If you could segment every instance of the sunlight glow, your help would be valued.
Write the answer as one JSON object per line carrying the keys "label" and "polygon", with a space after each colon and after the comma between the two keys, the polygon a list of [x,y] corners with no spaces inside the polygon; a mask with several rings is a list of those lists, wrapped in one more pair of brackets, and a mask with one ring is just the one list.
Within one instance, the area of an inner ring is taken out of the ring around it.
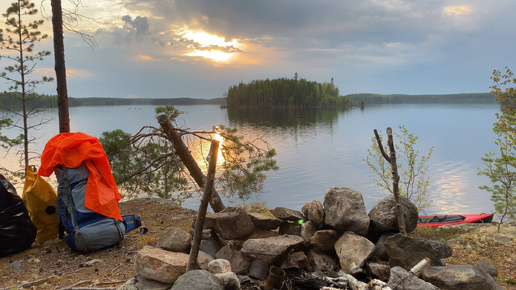
{"label": "sunlight glow", "polygon": [[146,55],[138,55],[133,58],[133,59],[137,61],[159,61],[159,60],[153,57]]}
{"label": "sunlight glow", "polygon": [[448,14],[457,16],[470,13],[472,11],[470,7],[466,6],[447,6],[449,7],[445,7],[444,10]]}
{"label": "sunlight glow", "polygon": [[218,62],[226,61],[233,56],[233,53],[228,53],[220,51],[213,50],[207,51],[197,50],[194,52],[188,53],[185,55],[190,56],[199,56],[217,61]]}
{"label": "sunlight glow", "polygon": [[[180,34],[184,38],[192,41],[195,43],[194,47],[194,51],[184,55],[191,56],[198,56],[213,60],[219,62],[226,61],[232,57],[234,53],[226,50],[233,48],[236,49],[239,45],[236,39],[231,40],[230,42],[226,42],[225,38],[214,35],[209,34],[205,32],[194,32],[189,30],[185,30]],[[205,50],[202,48],[210,48]],[[222,49],[216,49],[217,47]]]}
{"label": "sunlight glow", "polygon": [[203,47],[213,46],[213,45],[221,47],[238,47],[238,43],[234,38],[231,42],[227,42],[226,43],[225,38],[214,35],[211,35],[205,32],[194,32],[187,30],[182,35],[184,38],[192,40],[199,44]]}

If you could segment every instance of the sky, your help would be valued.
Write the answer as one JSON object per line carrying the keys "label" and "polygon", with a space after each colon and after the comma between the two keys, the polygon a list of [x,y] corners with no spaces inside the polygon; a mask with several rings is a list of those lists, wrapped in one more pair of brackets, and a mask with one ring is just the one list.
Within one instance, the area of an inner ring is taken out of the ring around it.
{"label": "sky", "polygon": [[[159,98],[175,98],[184,97],[209,99],[223,97],[230,86],[261,79],[292,78],[296,72],[300,78],[323,83],[333,81],[342,95],[359,93],[398,94],[446,94],[490,92],[492,70],[503,70],[506,66],[516,70],[516,16],[516,1],[512,0],[319,0],[81,0],[78,11],[83,17],[76,23],[70,23],[77,30],[94,38],[95,45],[91,46],[76,33],[65,30],[65,51],[68,93],[70,97]],[[54,76],[53,63],[52,33],[50,19],[50,0],[37,3],[40,18],[48,19],[41,29],[51,37],[35,45],[37,50],[51,50],[52,55],[37,64],[31,78],[38,79],[41,75]],[[56,82],[36,87],[35,92],[45,94],[56,94]],[[5,13],[10,0],[1,0],[0,11]],[[70,0],[62,0],[64,10],[73,10]],[[6,90],[10,84],[0,79],[0,91]],[[6,59],[1,58],[0,68],[9,65]],[[6,28],[1,19],[0,27]]]}

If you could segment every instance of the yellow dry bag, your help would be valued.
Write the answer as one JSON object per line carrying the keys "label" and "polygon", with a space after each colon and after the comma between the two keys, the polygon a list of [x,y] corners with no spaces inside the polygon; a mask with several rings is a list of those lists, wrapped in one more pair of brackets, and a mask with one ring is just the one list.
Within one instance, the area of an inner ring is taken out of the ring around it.
{"label": "yellow dry bag", "polygon": [[56,208],[57,191],[47,181],[37,174],[35,166],[27,166],[26,175],[22,198],[25,203],[32,222],[37,228],[36,242],[43,243],[47,241],[58,237],[59,223],[58,214]]}

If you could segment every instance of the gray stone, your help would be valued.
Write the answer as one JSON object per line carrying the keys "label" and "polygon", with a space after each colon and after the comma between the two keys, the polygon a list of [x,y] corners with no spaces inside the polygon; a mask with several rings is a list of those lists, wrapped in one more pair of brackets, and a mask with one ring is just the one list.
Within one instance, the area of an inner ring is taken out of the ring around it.
{"label": "gray stone", "polygon": [[441,289],[434,285],[423,280],[415,276],[411,273],[404,269],[398,266],[396,266],[390,269],[390,277],[388,283],[389,287],[394,290],[437,290]]}
{"label": "gray stone", "polygon": [[332,187],[328,189],[324,198],[324,223],[330,226],[339,232],[351,231],[364,237],[368,232],[370,220],[367,214],[362,195],[360,192],[348,188],[336,187]]}
{"label": "gray stone", "polygon": [[145,278],[165,283],[174,283],[178,277],[185,273],[189,257],[190,256],[184,253],[172,252],[161,249],[148,246],[146,246],[138,252],[135,258],[135,272]]}
{"label": "gray stone", "polygon": [[390,271],[391,267],[389,265],[373,262],[366,262],[365,269],[368,274],[372,277],[383,281],[388,281],[390,276]]}
{"label": "gray stone", "polygon": [[489,274],[494,277],[498,277],[498,269],[491,263],[487,261],[482,260],[478,262],[477,262],[476,266],[481,269],[485,271]]}
{"label": "gray stone", "polygon": [[312,222],[316,225],[321,225],[324,221],[324,210],[323,206],[321,202],[317,200],[313,200],[308,202],[302,207],[302,213],[308,220]]}
{"label": "gray stone", "polygon": [[409,270],[419,262],[427,257],[431,259],[431,265],[436,266],[440,266],[444,265],[443,259],[452,256],[452,248],[445,242],[429,240],[418,238],[414,238],[398,233],[388,238],[384,244],[389,256],[389,263],[391,267],[398,266],[402,267],[407,270]]}
{"label": "gray stone", "polygon": [[214,257],[219,250],[224,246],[224,242],[220,239],[217,233],[213,232],[212,232],[210,236],[206,239],[201,240],[199,247],[200,250],[213,257]]}
{"label": "gray stone", "polygon": [[301,212],[299,211],[283,207],[277,207],[272,210],[269,211],[277,218],[282,220],[286,220],[294,222],[298,222],[300,220],[305,220],[305,218]]}
{"label": "gray stone", "polygon": [[201,289],[206,290],[222,290],[224,289],[219,280],[215,275],[207,271],[203,270],[192,270],[179,277],[170,290],[197,290]]}
{"label": "gray stone", "polygon": [[145,278],[138,275],[135,276],[136,281],[135,285],[136,289],[141,290],[149,289],[158,290],[167,290],[171,288],[172,284],[167,283],[163,283]]}
{"label": "gray stone", "polygon": [[163,234],[159,238],[157,243],[157,247],[170,251],[175,252],[185,252],[191,245],[192,239],[191,235],[180,228],[173,227],[169,229]]}
{"label": "gray stone", "polygon": [[214,256],[218,259],[225,259],[229,261],[231,266],[232,271],[239,275],[247,273],[251,264],[251,261],[245,258],[240,250],[238,250],[234,247],[229,244],[221,248],[221,250]]}
{"label": "gray stone", "polygon": [[[398,222],[395,207],[396,206],[393,194],[390,194],[372,208],[368,215],[370,219],[372,230],[380,232],[399,232]],[[405,224],[406,232],[411,232],[417,227],[418,213],[417,207],[407,198],[400,195],[401,207],[403,213]]]}
{"label": "gray stone", "polygon": [[217,259],[210,261],[208,264],[208,271],[214,274],[224,273],[227,272],[231,272],[231,265],[229,261],[224,259]]}
{"label": "gray stone", "polygon": [[336,256],[331,255],[331,256],[321,252],[315,249],[308,249],[307,257],[311,264],[312,269],[310,270],[315,271],[319,270],[327,272],[330,274],[334,274],[339,267],[338,262],[335,257]]}
{"label": "gray stone", "polygon": [[287,222],[282,223],[280,227],[279,226],[278,234],[281,235],[295,235],[300,236],[301,234],[301,224],[300,224],[297,222],[285,221]]}
{"label": "gray stone", "polygon": [[385,241],[390,237],[394,235],[396,233],[383,233],[378,240],[375,245],[375,249],[372,256],[378,259],[383,261],[387,261],[389,260],[389,256],[386,249],[385,248]]}
{"label": "gray stone", "polygon": [[504,290],[501,286],[497,284],[491,275],[475,266],[471,265],[456,265],[452,266],[444,266],[426,267],[422,273],[422,279],[435,285],[443,290],[457,290],[461,289],[476,290]]}
{"label": "gray stone", "polygon": [[299,269],[305,269],[310,267],[310,263],[306,255],[303,251],[300,251],[296,252],[288,253],[287,257],[282,261],[281,268],[284,269],[290,269],[294,268]]}
{"label": "gray stone", "polygon": [[211,214],[207,214],[206,217],[204,227],[214,229],[223,239],[227,240],[240,239],[244,239],[251,235],[254,229],[254,225],[251,219],[247,213],[241,208],[227,208],[223,211],[218,213]]}
{"label": "gray stone", "polygon": [[225,290],[241,290],[240,281],[237,276],[234,272],[226,272],[224,273],[219,273],[215,274],[215,275],[219,280],[224,289]]}
{"label": "gray stone", "polygon": [[252,221],[255,226],[260,229],[267,230],[274,230],[278,228],[283,222],[283,221],[277,218],[262,214],[258,213],[248,213],[248,214]]}
{"label": "gray stone", "polygon": [[249,239],[243,243],[242,252],[244,256],[250,259],[258,259],[263,261],[266,263],[271,263],[275,261],[280,257],[286,254],[289,250],[294,249],[302,244],[303,240],[301,237],[292,235],[284,235],[282,236],[274,237],[262,239]]}
{"label": "gray stone", "polygon": [[374,244],[364,237],[358,235],[352,232],[346,232],[339,238],[335,244],[335,250],[339,259],[340,265],[342,270],[346,273],[352,273],[363,266],[366,260],[370,257],[374,250]]}
{"label": "gray stone", "polygon": [[303,239],[303,243],[305,246],[309,246],[310,242],[311,237],[312,238],[316,231],[316,226],[313,222],[309,221],[307,221],[302,224],[300,228],[300,235]]}
{"label": "gray stone", "polygon": [[214,259],[213,256],[210,255],[200,250],[199,250],[197,258],[197,263],[201,269],[206,270],[208,270],[208,264]]}
{"label": "gray stone", "polygon": [[319,230],[311,237],[309,242],[310,246],[315,248],[322,252],[327,254],[334,255],[335,254],[335,250],[334,246],[339,237],[338,233],[334,230],[330,229],[324,230]]}

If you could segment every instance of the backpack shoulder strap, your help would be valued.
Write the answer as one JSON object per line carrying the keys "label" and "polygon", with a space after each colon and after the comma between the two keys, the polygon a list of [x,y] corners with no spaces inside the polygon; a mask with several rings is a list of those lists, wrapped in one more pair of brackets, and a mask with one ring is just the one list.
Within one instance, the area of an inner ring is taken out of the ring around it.
{"label": "backpack shoulder strap", "polygon": [[58,193],[59,197],[63,199],[66,209],[70,217],[72,225],[73,225],[75,234],[75,239],[76,239],[75,243],[77,246],[78,250],[83,251],[87,251],[87,248],[82,250],[80,245],[86,245],[86,243],[78,225],[76,214],[76,207],[71,192],[71,188],[68,176],[68,168],[61,166],[61,168],[63,171],[63,185],[62,190]]}

